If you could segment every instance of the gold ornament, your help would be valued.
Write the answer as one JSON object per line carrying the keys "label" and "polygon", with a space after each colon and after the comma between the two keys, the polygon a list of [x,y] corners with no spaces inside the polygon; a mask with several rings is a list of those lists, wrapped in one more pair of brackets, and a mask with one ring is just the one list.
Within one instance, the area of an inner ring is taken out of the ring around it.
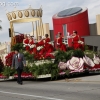
{"label": "gold ornament", "polygon": [[23,16],[22,12],[20,10],[18,13],[19,18],[22,18]]}
{"label": "gold ornament", "polygon": [[9,21],[13,19],[12,18],[10,14],[7,14],[8,19]]}
{"label": "gold ornament", "polygon": [[16,15],[13,11],[12,16],[15,20],[16,19]]}
{"label": "gold ornament", "polygon": [[29,17],[29,11],[26,10],[25,13],[24,13],[26,17]]}
{"label": "gold ornament", "polygon": [[32,9],[31,14],[34,18],[35,14],[35,11],[33,10]]}

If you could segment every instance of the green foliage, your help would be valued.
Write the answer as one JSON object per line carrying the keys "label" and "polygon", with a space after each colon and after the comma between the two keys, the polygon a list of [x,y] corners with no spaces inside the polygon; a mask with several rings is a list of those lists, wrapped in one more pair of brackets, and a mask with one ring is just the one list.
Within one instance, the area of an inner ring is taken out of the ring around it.
{"label": "green foliage", "polygon": [[51,68],[51,78],[57,77],[56,78],[58,77],[59,69],[58,68],[58,64],[53,64]]}
{"label": "green foliage", "polygon": [[95,53],[96,55],[96,52],[89,50],[85,50],[84,53],[85,55],[92,59],[93,59],[94,55]]}
{"label": "green foliage", "polygon": [[70,70],[66,70],[66,75],[69,76],[70,74]]}
{"label": "green foliage", "polygon": [[57,79],[58,73],[59,72],[58,65],[57,64],[53,64],[52,62],[50,63],[46,63],[39,65],[35,65],[34,63],[32,67],[30,67],[30,72],[32,72],[33,76],[37,77],[36,78],[40,75],[52,74],[51,75],[52,78],[56,77]]}
{"label": "green foliage", "polygon": [[34,56],[34,54],[30,54],[29,52],[25,51],[23,53],[25,58],[28,62],[29,63],[33,63],[35,61]]}
{"label": "green foliage", "polygon": [[23,48],[23,43],[19,43],[15,44],[14,46],[12,46],[11,50],[13,51],[17,49],[18,50],[25,50],[24,46]]}
{"label": "green foliage", "polygon": [[72,47],[67,47],[67,51],[74,50],[74,48]]}
{"label": "green foliage", "polygon": [[75,50],[73,52],[73,56],[76,57],[83,58],[84,54],[84,52],[80,49]]}
{"label": "green foliage", "polygon": [[59,50],[55,55],[55,63],[59,64],[57,63],[61,62],[59,61],[66,62],[70,59],[71,59],[71,58],[73,54],[73,50],[69,50],[68,52],[61,51]]}
{"label": "green foliage", "polygon": [[54,64],[57,64],[58,66],[59,62],[65,62],[65,63],[69,60],[74,56],[74,57],[83,58],[84,54],[84,52],[83,51],[79,49],[75,50],[71,49],[73,50],[69,50],[66,52],[62,51],[58,51],[55,55],[55,60]]}
{"label": "green foliage", "polygon": [[88,45],[85,45],[84,48],[84,50],[89,50],[89,49]]}
{"label": "green foliage", "polygon": [[52,73],[51,72],[51,68],[53,64],[51,63],[43,63],[45,64],[37,65],[33,64],[32,67],[30,67],[29,71],[32,72],[33,76],[38,77],[40,75],[44,75]]}
{"label": "green foliage", "polygon": [[29,72],[30,67],[29,66],[25,66],[23,69],[23,72],[29,73],[30,71]]}
{"label": "green foliage", "polygon": [[5,76],[10,77],[8,76],[13,76],[16,72],[16,70],[15,69],[11,69],[11,67],[5,66],[3,69],[2,75],[3,74]]}

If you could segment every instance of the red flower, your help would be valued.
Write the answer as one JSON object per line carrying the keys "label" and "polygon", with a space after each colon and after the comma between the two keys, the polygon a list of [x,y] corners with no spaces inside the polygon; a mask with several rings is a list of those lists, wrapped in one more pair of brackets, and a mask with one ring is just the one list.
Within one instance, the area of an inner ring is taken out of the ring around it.
{"label": "red flower", "polygon": [[13,54],[14,56],[15,52],[12,52],[10,53],[5,57],[6,61],[6,66],[11,66],[12,62]]}

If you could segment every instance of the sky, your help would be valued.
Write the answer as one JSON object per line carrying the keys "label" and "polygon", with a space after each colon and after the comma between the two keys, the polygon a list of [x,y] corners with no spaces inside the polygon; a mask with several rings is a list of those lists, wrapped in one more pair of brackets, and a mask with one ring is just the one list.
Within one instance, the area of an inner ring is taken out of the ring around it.
{"label": "sky", "polygon": [[[15,5],[10,5],[11,3],[14,4],[17,2],[18,4],[16,7],[17,10],[21,10],[29,8],[29,6],[30,4],[33,9],[39,9],[41,6],[42,4],[43,14],[43,18],[42,16],[43,23],[49,23],[50,30],[51,29],[53,29],[52,18],[53,15],[63,10],[73,7],[87,7],[88,9],[89,22],[90,24],[92,23],[96,23],[96,15],[99,14],[100,14],[100,0],[0,0],[0,20],[3,22],[0,22],[1,27],[2,25],[2,30],[0,32],[0,42],[6,42],[10,41],[8,29],[10,27],[9,22],[7,18],[6,13],[9,12],[13,11],[15,9],[14,6]],[[32,32],[32,27],[31,23],[22,23],[20,24],[14,24],[14,31],[17,32],[24,33],[28,33]]]}

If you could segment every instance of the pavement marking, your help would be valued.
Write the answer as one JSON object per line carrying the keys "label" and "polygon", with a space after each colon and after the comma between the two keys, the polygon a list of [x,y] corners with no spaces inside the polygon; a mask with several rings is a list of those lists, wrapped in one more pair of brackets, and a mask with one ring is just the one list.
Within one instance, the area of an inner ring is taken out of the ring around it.
{"label": "pavement marking", "polygon": [[33,95],[26,94],[14,93],[10,92],[0,91],[0,93],[7,94],[12,94],[22,96],[32,97],[44,99],[49,100],[63,100],[65,99],[60,99],[47,97],[43,96]]}

